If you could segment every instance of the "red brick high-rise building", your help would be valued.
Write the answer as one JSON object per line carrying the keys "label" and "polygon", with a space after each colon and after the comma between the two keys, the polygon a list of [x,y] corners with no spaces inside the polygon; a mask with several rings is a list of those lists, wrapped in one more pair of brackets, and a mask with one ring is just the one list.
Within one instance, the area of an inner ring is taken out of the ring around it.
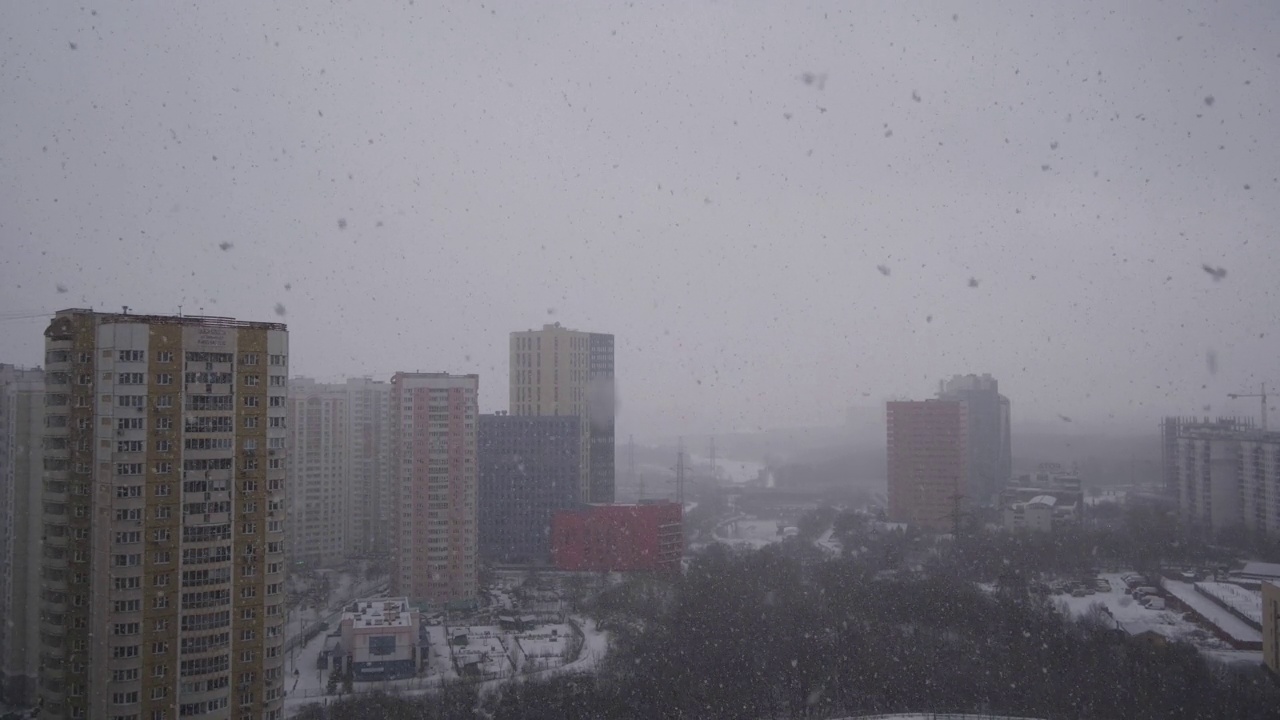
{"label": "red brick high-rise building", "polygon": [[951,530],[971,500],[965,496],[968,460],[965,406],[959,401],[927,400],[887,402],[887,444],[889,519],[896,522],[906,522],[929,530],[944,531]]}

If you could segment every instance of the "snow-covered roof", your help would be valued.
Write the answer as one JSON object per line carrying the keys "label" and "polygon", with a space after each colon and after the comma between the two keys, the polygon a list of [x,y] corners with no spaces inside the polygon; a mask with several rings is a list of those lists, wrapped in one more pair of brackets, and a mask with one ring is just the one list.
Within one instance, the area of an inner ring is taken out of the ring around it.
{"label": "snow-covered roof", "polygon": [[1040,504],[1052,507],[1057,504],[1057,498],[1051,495],[1037,495],[1027,502],[1028,505],[1035,504]]}
{"label": "snow-covered roof", "polygon": [[407,598],[381,599],[361,600],[352,604],[343,615],[343,621],[351,620],[354,629],[382,627],[411,627],[410,605]]}
{"label": "snow-covered roof", "polygon": [[1264,579],[1280,579],[1280,564],[1275,563],[1255,562],[1248,562],[1245,566],[1238,574],[1242,576]]}

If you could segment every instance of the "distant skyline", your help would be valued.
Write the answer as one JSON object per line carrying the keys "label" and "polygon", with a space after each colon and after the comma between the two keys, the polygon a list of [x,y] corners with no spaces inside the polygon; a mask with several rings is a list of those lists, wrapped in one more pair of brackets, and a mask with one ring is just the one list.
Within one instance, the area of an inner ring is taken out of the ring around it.
{"label": "distant skyline", "polygon": [[1280,3],[971,2],[956,5],[547,2],[305,4],[294,0],[274,4],[100,7],[23,3],[0,4],[0,363],[40,364],[45,323],[60,308],[202,313],[289,323],[292,372],[324,380],[416,370],[479,374],[482,412],[507,408],[507,334],[551,323],[616,335],[618,438],[843,424],[848,407],[933,396],[940,378],[990,372],[1012,403],[1013,427],[1060,426],[1064,432],[1154,432],[1160,415],[1257,414],[1257,401],[1225,397],[1280,379],[1276,276],[1280,278],[1280,144]]}

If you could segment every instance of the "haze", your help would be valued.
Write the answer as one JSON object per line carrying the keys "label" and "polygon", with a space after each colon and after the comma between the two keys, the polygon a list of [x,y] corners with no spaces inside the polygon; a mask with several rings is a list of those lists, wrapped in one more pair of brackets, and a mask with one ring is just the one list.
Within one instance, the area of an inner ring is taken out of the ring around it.
{"label": "haze", "polygon": [[849,406],[877,407],[890,396],[925,398],[951,373],[991,372],[1012,401],[1015,423],[1152,431],[1161,413],[1256,413],[1255,402],[1224,397],[1280,376],[1275,372],[1280,162],[1280,3],[1195,3],[493,3],[417,3],[2,4],[0,11],[0,360],[34,365],[42,362],[42,331],[53,310],[68,307],[207,314],[289,322],[293,372],[323,378],[421,369],[480,373],[482,411],[507,408],[507,333],[552,322],[616,335],[621,436],[841,423]]}

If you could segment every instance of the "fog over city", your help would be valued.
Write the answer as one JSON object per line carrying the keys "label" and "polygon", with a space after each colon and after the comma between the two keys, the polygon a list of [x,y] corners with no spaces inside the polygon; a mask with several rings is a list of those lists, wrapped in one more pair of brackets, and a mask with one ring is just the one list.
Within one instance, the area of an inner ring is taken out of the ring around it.
{"label": "fog over city", "polygon": [[327,378],[435,370],[480,373],[480,410],[507,409],[508,332],[553,324],[616,335],[619,437],[840,424],[851,406],[879,409],[887,398],[925,398],[954,373],[991,373],[1012,402],[1014,425],[1153,433],[1160,414],[1256,414],[1256,401],[1225,396],[1277,381],[1276,278],[1280,265],[1280,145],[1280,5],[1274,2],[634,3],[535,2],[436,3],[88,4],[2,3],[0,12],[0,358],[36,366],[51,312],[67,307],[215,315],[289,323],[291,374]]}

